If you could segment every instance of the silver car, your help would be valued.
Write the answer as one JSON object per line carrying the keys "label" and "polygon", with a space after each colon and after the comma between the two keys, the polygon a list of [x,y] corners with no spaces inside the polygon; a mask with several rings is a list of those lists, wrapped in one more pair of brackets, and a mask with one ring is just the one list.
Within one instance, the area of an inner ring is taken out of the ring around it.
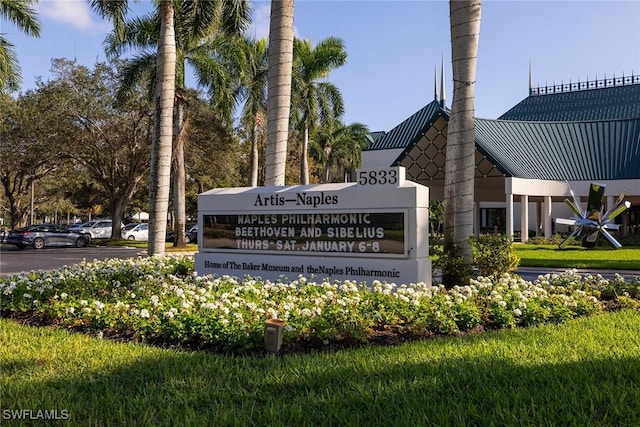
{"label": "silver car", "polygon": [[112,220],[93,220],[85,223],[80,227],[74,230],[79,233],[87,235],[92,239],[101,238],[110,238],[112,234]]}
{"label": "silver car", "polygon": [[147,241],[148,239],[148,231],[149,225],[146,223],[135,224],[129,224],[122,229],[122,239],[132,240]]}

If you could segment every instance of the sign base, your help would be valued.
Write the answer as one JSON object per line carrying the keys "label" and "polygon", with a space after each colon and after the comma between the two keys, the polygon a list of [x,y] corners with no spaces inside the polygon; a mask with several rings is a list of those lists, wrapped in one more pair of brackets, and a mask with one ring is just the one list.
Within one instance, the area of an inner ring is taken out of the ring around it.
{"label": "sign base", "polygon": [[356,261],[352,258],[267,255],[260,255],[200,252],[195,255],[195,263],[196,271],[201,275],[227,275],[241,279],[247,276],[269,280],[273,282],[286,279],[295,281],[299,276],[303,276],[309,281],[320,282],[324,279],[344,281],[348,280],[370,284],[375,280],[398,284],[405,284],[423,282],[430,286],[432,282],[431,271],[431,262],[430,258],[410,259],[371,259],[361,258]]}

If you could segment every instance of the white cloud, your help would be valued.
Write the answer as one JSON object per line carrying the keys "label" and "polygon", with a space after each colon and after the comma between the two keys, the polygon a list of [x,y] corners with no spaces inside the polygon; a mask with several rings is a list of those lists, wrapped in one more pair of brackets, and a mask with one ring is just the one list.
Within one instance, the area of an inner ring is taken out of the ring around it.
{"label": "white cloud", "polygon": [[261,3],[254,2],[254,7],[252,19],[252,23],[247,30],[247,34],[251,37],[257,39],[268,38],[269,32],[270,2],[259,2]]}
{"label": "white cloud", "polygon": [[38,12],[41,17],[68,24],[77,29],[83,31],[102,31],[108,30],[112,27],[108,22],[104,21],[92,14],[91,10],[88,4],[85,0],[42,0],[38,5]]}
{"label": "white cloud", "polygon": [[[252,19],[252,23],[247,31],[247,35],[248,35],[256,39],[268,38],[269,34],[270,16],[270,2],[258,2],[254,1],[254,7]],[[300,36],[294,24],[294,33],[296,37]]]}

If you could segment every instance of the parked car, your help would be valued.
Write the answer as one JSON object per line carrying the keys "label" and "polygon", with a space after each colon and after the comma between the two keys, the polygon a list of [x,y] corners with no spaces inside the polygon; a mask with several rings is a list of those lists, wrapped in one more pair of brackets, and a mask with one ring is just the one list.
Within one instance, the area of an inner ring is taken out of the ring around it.
{"label": "parked car", "polygon": [[67,225],[67,227],[68,229],[73,231],[77,230],[82,227],[87,226],[97,221],[88,221],[86,222],[80,222]]}
{"label": "parked car", "polygon": [[121,234],[123,239],[131,240],[148,241],[148,231],[149,227],[148,223],[141,223],[139,224],[135,223],[127,224],[122,230]]}
{"label": "parked car", "polygon": [[186,242],[189,243],[197,243],[198,235],[198,224],[194,225],[186,231],[185,238]]}
{"label": "parked car", "polygon": [[[185,231],[185,243],[197,243],[198,231],[198,224],[187,224]],[[175,235],[174,231],[168,232],[166,241],[171,242],[175,241]]]}
{"label": "parked car", "polygon": [[127,224],[121,228],[121,236],[125,231],[130,230],[137,226],[140,223],[129,223]]}
{"label": "parked car", "polygon": [[85,223],[80,227],[73,230],[82,234],[88,235],[90,239],[103,238],[110,238],[112,234],[112,220],[93,220]]}
{"label": "parked car", "polygon": [[72,246],[81,248],[86,246],[89,240],[87,236],[70,230],[64,226],[53,224],[41,224],[37,225],[31,225],[17,229],[11,232],[6,239],[6,243],[16,245],[19,249],[23,249],[28,246],[32,246],[36,249],[41,249],[48,246]]}

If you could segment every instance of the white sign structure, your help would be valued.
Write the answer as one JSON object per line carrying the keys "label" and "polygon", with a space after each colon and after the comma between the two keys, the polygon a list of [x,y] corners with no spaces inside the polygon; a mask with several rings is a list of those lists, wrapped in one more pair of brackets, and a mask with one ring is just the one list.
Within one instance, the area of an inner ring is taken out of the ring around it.
{"label": "white sign structure", "polygon": [[247,275],[277,281],[283,277],[293,280],[302,275],[309,280],[335,279],[371,283],[374,279],[398,284],[424,282],[431,285],[431,268],[428,239],[429,195],[427,187],[405,180],[405,168],[397,167],[358,171],[358,182],[351,183],[277,187],[253,187],[214,189],[198,195],[199,251],[196,255],[196,271],[200,274],[228,275],[242,278]]}

